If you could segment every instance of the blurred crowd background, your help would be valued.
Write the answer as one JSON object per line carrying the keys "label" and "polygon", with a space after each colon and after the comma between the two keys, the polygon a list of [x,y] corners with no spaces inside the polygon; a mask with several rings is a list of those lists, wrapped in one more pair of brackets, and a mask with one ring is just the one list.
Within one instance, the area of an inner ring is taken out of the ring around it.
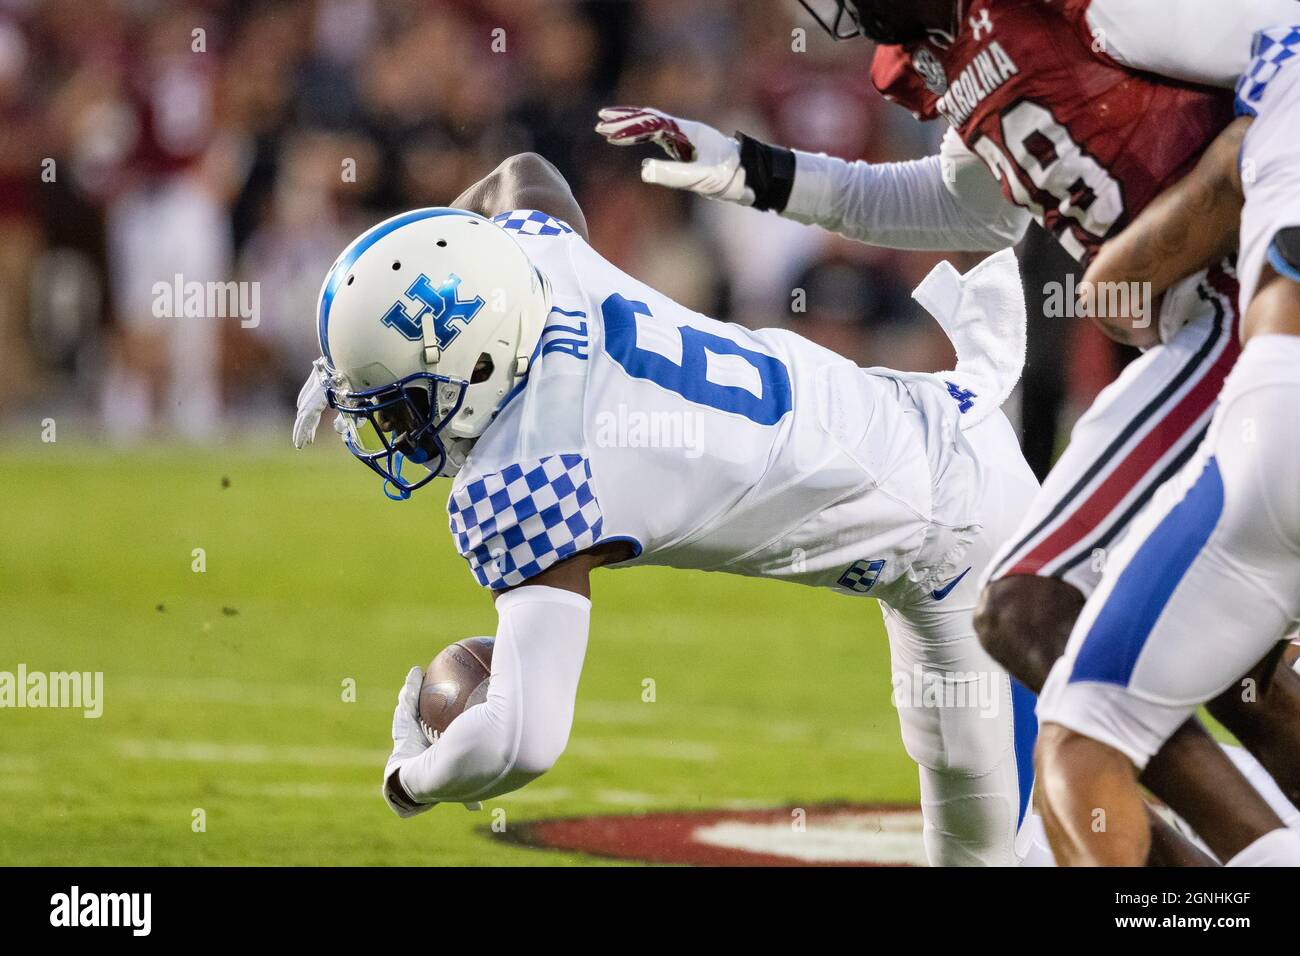
{"label": "blurred crowd background", "polygon": [[[600,105],[641,103],[791,146],[882,163],[932,153],[942,130],[886,103],[869,85],[870,44],[832,41],[790,0],[0,0],[0,352],[6,360],[0,417],[69,409],[91,415],[106,439],[123,442],[167,436],[202,441],[250,423],[290,421],[293,398],[315,356],[314,301],[322,278],[340,249],[357,233],[396,210],[448,202],[510,153],[534,149],[556,164],[572,184],[589,220],[594,244],[609,260],[694,309],[751,326],[787,325],[865,364],[929,371],[950,366],[952,355],[942,332],[910,301],[910,289],[940,257],[869,248],[787,220],[644,185],[637,175],[642,152],[609,147],[591,130]],[[1033,357],[1024,409],[1045,456],[1057,440],[1057,410],[1087,399],[1112,375],[1117,356],[1082,328],[1087,348],[1072,348],[1059,325]],[[257,282],[258,319],[158,316],[155,285],[183,280]],[[1039,270],[1060,269],[1049,247],[1029,260]],[[950,256],[963,269],[978,257]]]}

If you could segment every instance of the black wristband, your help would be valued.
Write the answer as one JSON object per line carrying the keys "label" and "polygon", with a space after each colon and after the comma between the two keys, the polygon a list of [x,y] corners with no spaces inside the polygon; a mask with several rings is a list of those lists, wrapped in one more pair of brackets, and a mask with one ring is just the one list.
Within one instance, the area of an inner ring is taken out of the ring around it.
{"label": "black wristband", "polygon": [[745,184],[755,193],[754,208],[761,210],[783,211],[788,201],[793,185],[796,167],[794,152],[783,147],[769,145],[738,131],[736,135],[739,141],[741,164],[745,171]]}

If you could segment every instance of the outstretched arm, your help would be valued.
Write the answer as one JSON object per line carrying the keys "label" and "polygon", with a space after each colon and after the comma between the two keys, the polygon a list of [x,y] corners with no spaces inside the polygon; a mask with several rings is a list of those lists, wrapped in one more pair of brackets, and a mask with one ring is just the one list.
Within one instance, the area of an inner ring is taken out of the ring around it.
{"label": "outstretched arm", "polygon": [[645,159],[641,176],[645,182],[695,192],[706,197],[772,211],[800,222],[816,224],[852,239],[875,245],[905,249],[994,251],[1015,244],[1029,224],[1030,214],[1005,200],[996,177],[949,131],[938,155],[910,162],[871,164],[767,145],[742,134],[734,139],[703,123],[676,118],[646,107],[613,107],[600,110],[597,131],[615,146],[655,142],[671,159]]}
{"label": "outstretched arm", "polygon": [[950,129],[937,155],[914,161],[884,164],[852,163],[831,156],[794,151],[796,169],[790,197],[781,214],[796,221],[815,223],[847,237],[875,245],[907,249],[994,251],[1016,244],[1029,226],[1030,213],[1006,201],[999,183],[982,160],[970,152]]}
{"label": "outstretched arm", "polygon": [[532,209],[554,216],[566,222],[586,241],[589,237],[585,217],[567,182],[556,167],[537,153],[528,152],[510,156],[485,177],[472,185],[450,204],[454,207],[479,213],[490,218],[502,212],[518,209]]}
{"label": "outstretched arm", "polygon": [[[1110,338],[1140,346],[1154,345],[1159,333],[1147,316],[1104,313],[1108,297],[1094,290],[1120,286],[1142,287],[1149,293],[1142,298],[1153,300],[1177,282],[1225,256],[1236,248],[1243,197],[1237,161],[1250,117],[1242,117],[1230,124],[1212,144],[1189,174],[1150,203],[1130,225],[1103,245],[1087,270],[1080,291],[1090,291],[1092,317]],[[1143,319],[1142,328],[1133,327],[1136,318]]]}

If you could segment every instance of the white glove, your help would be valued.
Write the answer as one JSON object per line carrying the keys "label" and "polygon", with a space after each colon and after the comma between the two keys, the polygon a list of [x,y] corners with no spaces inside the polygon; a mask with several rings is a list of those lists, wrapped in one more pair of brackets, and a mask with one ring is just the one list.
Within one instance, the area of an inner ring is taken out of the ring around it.
{"label": "white glove", "polygon": [[293,428],[293,445],[299,449],[312,442],[322,414],[328,406],[326,395],[326,381],[329,375],[324,357],[315,360],[307,380],[300,390],[297,400],[297,413]]}
{"label": "white glove", "polygon": [[[403,786],[399,776],[401,767],[408,762],[421,756],[431,746],[418,720],[418,700],[425,670],[418,666],[411,669],[399,694],[392,721],[392,738],[395,745],[385,766],[382,792],[386,803],[400,818],[408,818],[424,812],[437,805],[437,801],[426,803],[417,802]],[[480,802],[464,803],[468,810],[481,810]]]}
{"label": "white glove", "polygon": [[695,192],[708,198],[752,205],[755,199],[755,192],[745,185],[745,172],[741,164],[739,142],[702,123],[676,118],[650,108],[634,107],[608,107],[599,110],[600,121],[594,129],[611,144],[623,146],[654,142],[671,157],[671,161],[652,159],[643,160],[641,175],[643,182]]}
{"label": "white glove", "polygon": [[394,745],[384,771],[383,795],[390,808],[400,817],[407,818],[432,808],[437,803],[421,804],[416,802],[401,784],[398,774],[402,765],[420,756],[430,745],[418,721],[418,701],[424,670],[417,666],[411,669],[399,694],[392,722],[392,737]]}

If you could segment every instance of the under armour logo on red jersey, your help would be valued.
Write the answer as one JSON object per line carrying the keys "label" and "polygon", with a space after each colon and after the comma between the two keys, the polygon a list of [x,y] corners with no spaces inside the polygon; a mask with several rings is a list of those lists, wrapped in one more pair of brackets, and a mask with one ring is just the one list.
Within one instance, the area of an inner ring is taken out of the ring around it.
{"label": "under armour logo on red jersey", "polygon": [[993,33],[993,24],[991,18],[990,12],[987,8],[980,11],[979,17],[973,15],[968,18],[968,22],[973,32],[973,36],[974,40],[979,41],[985,32],[989,33]]}

